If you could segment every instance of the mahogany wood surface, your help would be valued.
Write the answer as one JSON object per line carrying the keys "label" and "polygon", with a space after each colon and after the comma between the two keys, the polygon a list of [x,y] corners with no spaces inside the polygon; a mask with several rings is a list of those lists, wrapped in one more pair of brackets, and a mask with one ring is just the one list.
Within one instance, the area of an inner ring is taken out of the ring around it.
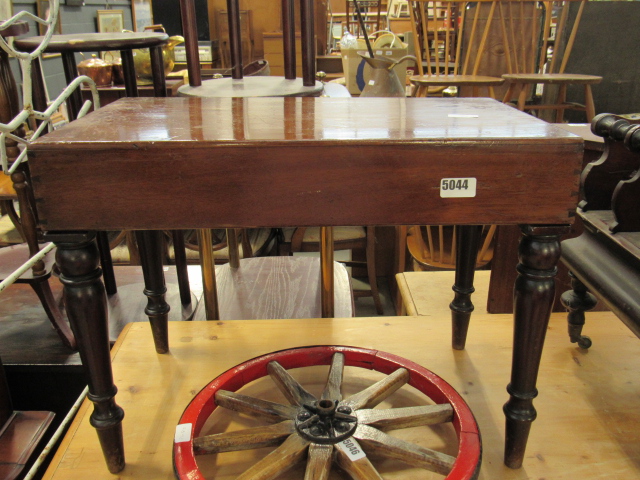
{"label": "mahogany wood surface", "polygon": [[[48,230],[117,229],[180,229],[210,226],[274,226],[434,224],[455,222],[459,224],[571,223],[575,207],[582,150],[582,139],[489,99],[302,99],[298,98],[232,99],[141,98],[120,100],[33,143],[30,160],[41,225]],[[438,193],[441,178],[476,177],[479,191],[474,199],[442,199]],[[234,116],[233,110],[243,110],[243,116]]]}
{"label": "mahogany wood surface", "polygon": [[[507,418],[505,464],[512,468],[521,467],[532,421],[535,417],[536,380],[554,293],[555,266],[560,256],[559,239],[574,218],[583,139],[490,99],[290,98],[219,99],[181,98],[124,98],[36,141],[31,151],[32,174],[41,227],[53,232],[71,322],[82,341],[81,358],[91,374],[90,398],[96,406],[90,422],[97,428],[109,470],[115,474],[125,466],[121,420],[124,413],[114,400],[116,390],[108,359],[105,299],[99,276],[97,250],[91,246],[92,235],[84,230],[142,229],[147,230],[223,227],[439,224],[523,224],[514,301],[515,329],[510,398],[503,410]],[[478,186],[475,198],[441,198],[441,178],[476,178]]]}

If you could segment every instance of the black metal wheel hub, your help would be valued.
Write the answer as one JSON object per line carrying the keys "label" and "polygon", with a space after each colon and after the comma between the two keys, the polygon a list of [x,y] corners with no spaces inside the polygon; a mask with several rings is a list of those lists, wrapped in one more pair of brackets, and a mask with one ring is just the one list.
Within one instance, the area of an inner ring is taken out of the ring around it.
{"label": "black metal wheel hub", "polygon": [[295,421],[296,428],[299,434],[304,438],[312,442],[320,444],[335,444],[342,441],[351,436],[352,436],[357,427],[357,417],[352,414],[353,412],[351,407],[344,405],[339,405],[337,400],[322,399],[312,404],[305,404],[300,408]]}

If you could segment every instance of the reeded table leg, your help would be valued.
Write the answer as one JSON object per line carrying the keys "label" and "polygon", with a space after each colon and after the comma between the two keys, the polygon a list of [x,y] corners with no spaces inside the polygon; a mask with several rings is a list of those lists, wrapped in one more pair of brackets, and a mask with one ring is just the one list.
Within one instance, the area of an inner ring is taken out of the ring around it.
{"label": "reeded table leg", "polygon": [[135,231],[138,244],[145,285],[144,294],[149,298],[145,312],[149,317],[155,346],[157,353],[167,353],[169,349],[168,338],[168,315],[171,307],[166,303],[165,295],[167,291],[165,281],[162,263],[162,231]]}
{"label": "reeded table leg", "polygon": [[94,233],[86,234],[79,234],[60,235],[52,234],[48,237],[57,244],[56,260],[61,272],[60,278],[64,286],[63,294],[68,316],[77,341],[81,360],[89,375],[89,398],[94,404],[94,410],[90,418],[91,425],[96,428],[108,469],[112,474],[123,470],[125,463],[122,427],[123,409],[116,404],[114,398],[118,389],[114,385],[111,365],[107,318],[107,307],[105,289],[101,279],[98,251]]}
{"label": "reeded table leg", "polygon": [[531,425],[536,417],[536,411],[533,405],[533,399],[537,396],[536,381],[547,327],[554,300],[556,265],[560,257],[560,236],[569,232],[569,226],[533,226],[528,225],[520,227],[524,236],[520,240],[519,252],[518,274],[514,291],[514,336],[511,381],[507,388],[510,398],[503,408],[506,418],[505,464],[513,469],[521,467]]}
{"label": "reeded table leg", "polygon": [[478,246],[483,226],[471,226],[456,226],[456,263],[455,282],[453,286],[455,297],[450,306],[452,314],[452,325],[453,329],[452,342],[453,349],[464,350],[471,314],[474,308],[470,295],[475,291],[473,285],[476,261],[478,254]]}

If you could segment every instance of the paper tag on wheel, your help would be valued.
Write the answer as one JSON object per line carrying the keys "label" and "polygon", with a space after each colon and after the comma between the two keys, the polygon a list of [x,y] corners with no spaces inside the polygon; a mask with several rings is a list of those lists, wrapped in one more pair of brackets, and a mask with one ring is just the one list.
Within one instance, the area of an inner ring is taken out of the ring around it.
{"label": "paper tag on wheel", "polygon": [[174,443],[189,442],[191,439],[192,423],[187,423],[185,424],[180,424],[176,426],[175,436],[174,439]]}
{"label": "paper tag on wheel", "polygon": [[355,461],[366,457],[366,455],[357,441],[352,437],[350,437],[336,444],[352,461]]}

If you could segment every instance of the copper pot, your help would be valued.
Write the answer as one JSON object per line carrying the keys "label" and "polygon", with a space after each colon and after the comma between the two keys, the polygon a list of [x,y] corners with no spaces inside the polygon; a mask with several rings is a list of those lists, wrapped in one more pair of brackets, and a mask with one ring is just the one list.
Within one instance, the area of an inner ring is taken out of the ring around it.
{"label": "copper pot", "polygon": [[117,85],[121,85],[125,83],[123,67],[121,58],[117,58],[111,63],[113,79],[113,83]]}
{"label": "copper pot", "polygon": [[92,79],[96,84],[99,87],[111,86],[112,80],[112,65],[99,58],[94,54],[92,58],[81,61],[77,66],[78,71],[80,75],[85,75]]}

